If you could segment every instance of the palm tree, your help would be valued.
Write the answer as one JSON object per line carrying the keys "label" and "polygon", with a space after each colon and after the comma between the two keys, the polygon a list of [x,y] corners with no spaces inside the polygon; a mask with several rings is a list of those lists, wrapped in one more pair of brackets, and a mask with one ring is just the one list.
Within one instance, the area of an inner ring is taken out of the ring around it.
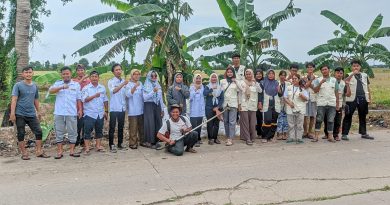
{"label": "palm tree", "polygon": [[172,75],[177,68],[185,68],[185,61],[187,54],[183,49],[183,45],[179,29],[181,17],[187,20],[192,13],[192,10],[188,3],[183,3],[179,0],[172,0],[168,1],[158,0],[130,0],[129,3],[113,0],[101,0],[101,2],[117,7],[118,12],[112,12],[99,14],[84,20],[74,27],[75,30],[82,30],[95,25],[107,22],[115,22],[94,35],[94,41],[81,48],[74,53],[82,56],[95,51],[106,45],[116,42],[103,56],[98,63],[103,64],[110,61],[115,56],[127,51],[130,53],[132,63],[135,53],[135,48],[137,43],[147,40],[152,40],[145,62],[148,68],[154,67],[159,69],[161,76],[169,76],[165,79],[169,85],[172,81]]}
{"label": "palm tree", "polygon": [[17,0],[16,3],[16,15],[15,38],[15,50],[17,54],[18,58],[17,63],[17,70],[18,76],[17,81],[18,81],[22,80],[21,75],[23,67],[27,66],[29,62],[29,38],[30,26],[31,12],[30,1],[26,0]]}
{"label": "palm tree", "polygon": [[382,25],[383,16],[379,14],[372,23],[370,28],[366,33],[362,34],[358,33],[354,27],[347,21],[333,12],[325,10],[320,13],[327,18],[340,27],[341,31],[339,30],[334,31],[335,38],[328,40],[327,43],[317,46],[308,52],[309,55],[318,55],[313,61],[320,65],[325,63],[346,68],[348,67],[348,62],[352,59],[359,59],[363,64],[363,68],[370,77],[374,77],[374,73],[368,63],[369,60],[377,60],[390,66],[390,52],[386,47],[378,43],[370,43],[372,40],[384,37],[390,37],[390,27],[381,27]]}
{"label": "palm tree", "polygon": [[[278,44],[278,40],[273,37],[272,33],[282,21],[296,15],[302,11],[298,8],[294,8],[293,1],[291,0],[288,5],[284,10],[275,13],[261,21],[254,11],[253,0],[240,0],[238,5],[232,0],[217,0],[218,4],[228,26],[229,27],[212,27],[201,30],[187,37],[186,41],[189,45],[187,50],[192,51],[198,48],[205,50],[209,50],[217,47],[234,46],[234,51],[224,52],[211,56],[202,57],[199,59],[203,65],[208,67],[207,63],[212,61],[221,64],[226,64],[232,53],[238,52],[244,61],[249,60],[249,64],[253,67],[256,67],[260,64],[266,62],[281,66],[285,66],[291,62],[287,57],[277,50]],[[269,58],[262,58],[267,55]]]}

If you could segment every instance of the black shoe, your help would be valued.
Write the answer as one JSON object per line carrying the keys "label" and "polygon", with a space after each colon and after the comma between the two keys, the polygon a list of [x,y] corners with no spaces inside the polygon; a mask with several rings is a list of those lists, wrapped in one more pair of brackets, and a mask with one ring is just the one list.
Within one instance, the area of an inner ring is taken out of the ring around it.
{"label": "black shoe", "polygon": [[360,136],[364,139],[367,139],[374,140],[374,137],[370,136],[367,134],[363,135]]}
{"label": "black shoe", "polygon": [[198,141],[195,145],[195,147],[200,147],[200,142]]}
{"label": "black shoe", "polygon": [[217,139],[214,140],[215,144],[221,144],[221,142]]}
{"label": "black shoe", "polygon": [[209,140],[208,143],[210,145],[214,145],[214,141],[213,140]]}
{"label": "black shoe", "polygon": [[125,149],[122,145],[118,145],[117,148],[118,150],[122,150]]}

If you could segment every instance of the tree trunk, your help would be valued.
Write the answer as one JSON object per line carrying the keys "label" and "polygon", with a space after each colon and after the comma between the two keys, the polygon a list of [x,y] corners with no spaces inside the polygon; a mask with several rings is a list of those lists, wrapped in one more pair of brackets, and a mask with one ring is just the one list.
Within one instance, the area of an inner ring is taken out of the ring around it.
{"label": "tree trunk", "polygon": [[30,25],[31,11],[30,0],[17,0],[16,9],[16,14],[15,37],[15,50],[17,54],[18,58],[17,63],[17,71],[18,75],[17,80],[18,81],[22,80],[21,74],[24,67],[28,66],[29,60],[29,37]]}

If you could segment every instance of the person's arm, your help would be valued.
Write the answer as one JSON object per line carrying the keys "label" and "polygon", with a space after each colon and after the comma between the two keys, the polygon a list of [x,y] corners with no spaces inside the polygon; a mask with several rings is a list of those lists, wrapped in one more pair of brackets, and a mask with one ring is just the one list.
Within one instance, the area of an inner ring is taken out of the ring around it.
{"label": "person's arm", "polygon": [[368,76],[367,79],[367,86],[369,98],[369,103],[368,101],[369,104],[372,103],[372,99],[370,86],[370,82]]}
{"label": "person's arm", "polygon": [[190,92],[188,86],[184,85],[183,85],[180,91],[183,95],[185,99],[188,99],[190,96]]}
{"label": "person's arm", "polygon": [[302,90],[302,92],[300,92],[299,97],[304,101],[308,101],[309,97],[308,92],[307,90]]}
{"label": "person's arm", "polygon": [[40,107],[39,108],[40,103],[39,105],[39,101],[40,100],[36,99],[34,100],[34,104],[36,111],[38,119],[41,120]]}
{"label": "person's arm", "polygon": [[114,83],[110,80],[108,83],[108,87],[111,93],[112,92],[114,94],[115,94],[121,90],[126,84],[127,86],[128,80],[124,80],[124,82],[123,82],[116,87],[114,87]]}
{"label": "person's arm", "polygon": [[11,108],[10,117],[10,121],[15,122],[16,120],[15,109],[16,111],[16,105],[18,97],[19,96],[12,96],[11,101]]}
{"label": "person's arm", "polygon": [[325,81],[326,83],[326,79],[324,78],[319,82],[318,78],[314,83],[315,83],[313,89],[314,92],[317,93],[320,91],[321,86]]}
{"label": "person's arm", "polygon": [[49,93],[52,94],[58,93],[60,90],[67,89],[69,86],[65,84],[62,85],[58,85],[56,82],[54,85],[49,88]]}
{"label": "person's arm", "polygon": [[153,96],[155,93],[152,89],[152,91],[148,93],[144,90],[143,95],[144,101],[152,101],[153,97]]}
{"label": "person's arm", "polygon": [[283,94],[283,98],[282,98],[286,104],[290,106],[292,109],[294,106],[294,105],[292,101],[290,101],[290,99],[288,97],[288,88],[286,87]]}
{"label": "person's arm", "polygon": [[179,104],[176,100],[175,98],[174,100],[173,93],[173,89],[175,89],[173,86],[171,87],[169,87],[168,90],[166,97],[168,102],[168,105]]}
{"label": "person's arm", "polygon": [[86,97],[84,101],[85,102],[87,103],[98,97],[100,97],[100,93],[99,92],[91,96]]}

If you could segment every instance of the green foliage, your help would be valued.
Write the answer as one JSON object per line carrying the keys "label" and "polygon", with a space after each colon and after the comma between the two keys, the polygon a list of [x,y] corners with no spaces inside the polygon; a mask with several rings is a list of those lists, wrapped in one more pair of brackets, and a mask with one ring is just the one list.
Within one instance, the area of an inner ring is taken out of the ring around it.
{"label": "green foliage", "polygon": [[388,67],[390,64],[390,52],[385,46],[375,43],[370,44],[371,41],[378,38],[390,36],[390,27],[382,27],[383,16],[380,14],[374,19],[368,31],[363,34],[359,34],[353,26],[346,20],[331,11],[325,10],[320,13],[342,29],[342,31],[338,30],[334,31],[335,38],[328,40],[327,43],[317,46],[308,52],[309,55],[318,55],[313,61],[317,64],[329,64],[332,66],[340,66],[345,68],[349,68],[349,62],[353,59],[361,60],[363,69],[370,77],[374,77],[374,73],[369,65],[366,61],[372,60],[379,61],[386,64]]}
{"label": "green foliage", "polygon": [[57,72],[49,72],[51,73],[47,73],[43,75],[38,76],[35,80],[36,83],[40,85],[51,85],[55,83],[56,81],[61,79],[61,77],[59,73]]}
{"label": "green foliage", "polygon": [[53,123],[48,124],[46,123],[40,123],[40,124],[42,131],[42,140],[44,143],[49,135],[50,135],[51,131],[53,131],[54,128]]}

